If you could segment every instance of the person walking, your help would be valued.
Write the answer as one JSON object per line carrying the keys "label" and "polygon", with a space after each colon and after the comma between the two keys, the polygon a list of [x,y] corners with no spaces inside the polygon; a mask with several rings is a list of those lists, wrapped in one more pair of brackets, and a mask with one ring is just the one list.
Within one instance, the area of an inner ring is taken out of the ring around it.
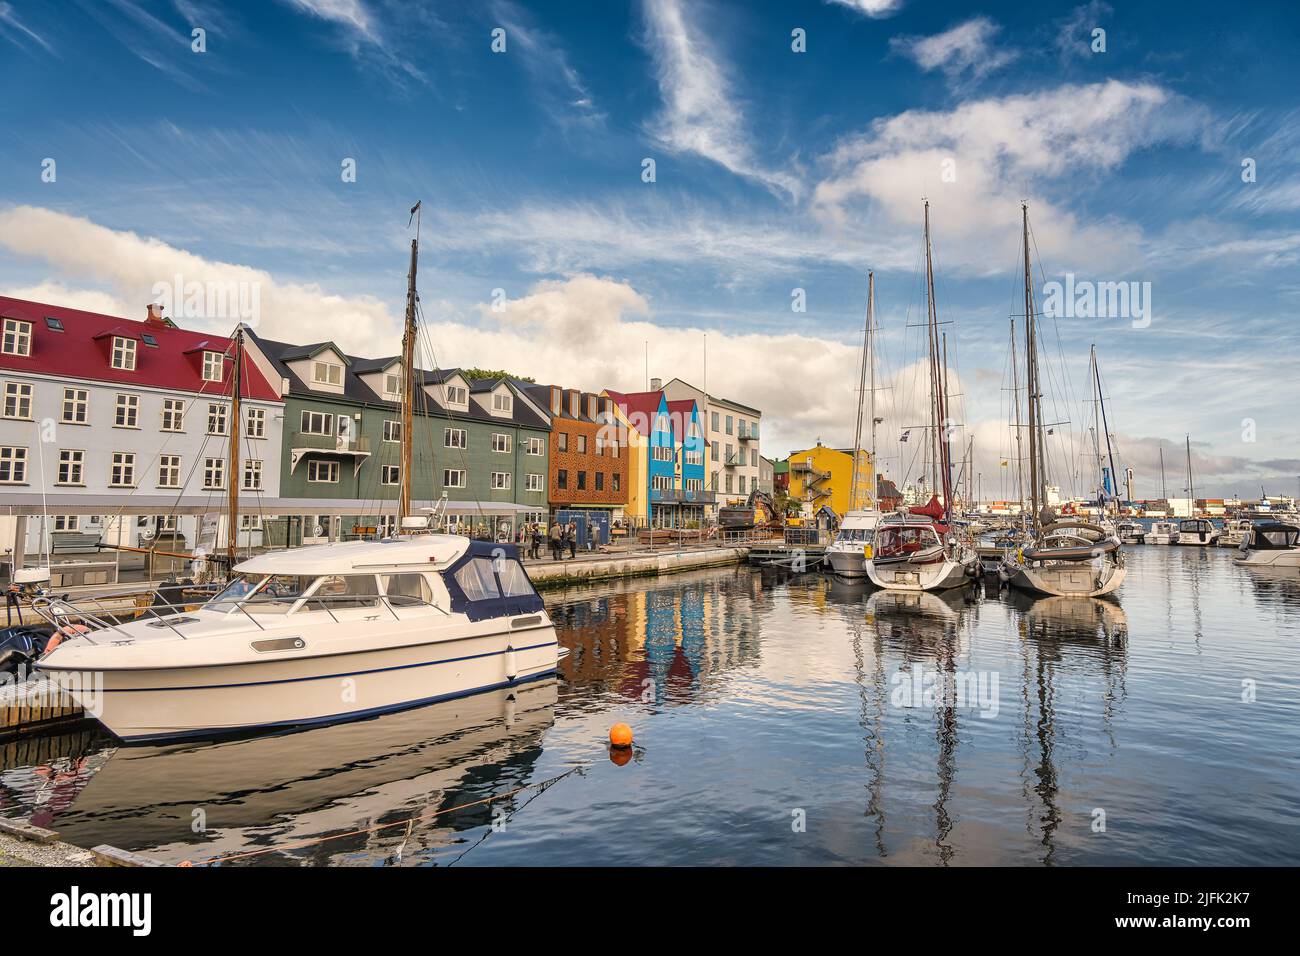
{"label": "person walking", "polygon": [[566,530],[570,559],[576,559],[577,541],[577,530],[575,522],[570,522]]}
{"label": "person walking", "polygon": [[557,520],[552,526],[549,533],[550,545],[553,560],[561,560],[563,537],[563,531]]}
{"label": "person walking", "polygon": [[589,521],[587,528],[587,551],[594,552],[596,548],[597,538],[597,527],[595,522]]}
{"label": "person walking", "polygon": [[544,536],[540,524],[535,521],[531,527],[530,538],[531,536],[531,556],[534,561],[540,558],[540,551]]}

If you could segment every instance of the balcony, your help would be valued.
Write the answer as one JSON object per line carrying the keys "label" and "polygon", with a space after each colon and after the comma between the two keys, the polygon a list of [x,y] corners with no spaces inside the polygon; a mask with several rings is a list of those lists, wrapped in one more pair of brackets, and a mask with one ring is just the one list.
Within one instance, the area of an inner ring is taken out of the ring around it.
{"label": "balcony", "polygon": [[744,465],[743,456],[734,453],[724,457],[723,465],[727,468],[733,468]]}
{"label": "balcony", "polygon": [[294,473],[301,462],[308,454],[327,455],[338,455],[352,458],[354,466],[354,477],[363,463],[370,455],[370,441],[366,436],[360,436],[349,439],[303,432],[295,432],[291,434],[290,455],[290,474]]}
{"label": "balcony", "polygon": [[741,431],[737,434],[740,441],[759,441],[759,434],[757,426],[753,426],[747,431]]}
{"label": "balcony", "polygon": [[663,489],[651,489],[650,496],[651,502],[655,504],[711,504],[715,502],[715,492],[704,490]]}

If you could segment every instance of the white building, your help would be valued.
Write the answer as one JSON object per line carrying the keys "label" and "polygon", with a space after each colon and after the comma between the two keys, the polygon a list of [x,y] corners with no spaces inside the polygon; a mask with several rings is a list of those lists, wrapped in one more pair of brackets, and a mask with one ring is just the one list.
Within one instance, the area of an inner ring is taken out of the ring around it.
{"label": "white building", "polygon": [[[699,408],[707,450],[705,469],[705,489],[716,492],[717,506],[743,503],[750,493],[761,488],[762,476],[760,441],[761,411],[735,401],[713,396],[677,377],[661,387],[669,401],[694,400]],[[660,388],[659,381],[652,378],[651,390]]]}

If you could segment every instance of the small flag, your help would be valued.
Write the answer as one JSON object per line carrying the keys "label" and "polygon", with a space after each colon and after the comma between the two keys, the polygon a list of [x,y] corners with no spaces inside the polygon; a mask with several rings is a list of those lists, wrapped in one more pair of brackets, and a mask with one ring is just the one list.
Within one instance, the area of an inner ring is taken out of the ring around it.
{"label": "small flag", "polygon": [[1009,463],[1009,460],[1005,459],[1000,461],[1000,467],[1008,467]]}
{"label": "small flag", "polygon": [[900,442],[907,442],[910,434],[910,429],[904,432],[900,438]]}

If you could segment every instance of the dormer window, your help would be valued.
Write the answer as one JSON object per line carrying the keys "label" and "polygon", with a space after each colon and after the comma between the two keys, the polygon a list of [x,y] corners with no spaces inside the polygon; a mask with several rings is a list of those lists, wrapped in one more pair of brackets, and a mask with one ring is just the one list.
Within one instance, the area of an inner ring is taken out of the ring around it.
{"label": "dormer window", "polygon": [[23,356],[31,356],[31,332],[32,326],[30,322],[16,319],[5,319],[3,325],[3,343],[2,350],[4,354]]}
{"label": "dormer window", "polygon": [[579,405],[580,397],[578,393],[572,392],[570,395],[570,407],[569,411],[571,416],[575,418],[579,417]]}
{"label": "dormer window", "polygon": [[202,375],[203,380],[209,382],[221,382],[223,377],[223,354],[215,351],[204,351]]}
{"label": "dormer window", "polygon": [[114,336],[112,340],[111,367],[120,370],[134,371],[136,367],[136,343],[134,339],[121,336]]}
{"label": "dormer window", "polygon": [[493,394],[493,412],[499,414],[507,415],[512,413],[512,400],[513,396],[508,392],[497,392]]}
{"label": "dormer window", "polygon": [[448,405],[463,408],[467,407],[468,403],[468,391],[466,387],[452,385],[446,387],[446,401]]}
{"label": "dormer window", "polygon": [[312,369],[313,383],[337,386],[341,386],[343,379],[343,366],[325,362],[312,362]]}
{"label": "dormer window", "polygon": [[595,395],[588,397],[588,412],[587,417],[593,420],[596,420],[596,415],[597,401]]}
{"label": "dormer window", "polygon": [[551,408],[553,414],[560,415],[562,405],[561,390],[557,387],[552,387]]}
{"label": "dormer window", "polygon": [[384,376],[384,391],[386,396],[396,398],[402,396],[402,377],[400,373],[386,373]]}

